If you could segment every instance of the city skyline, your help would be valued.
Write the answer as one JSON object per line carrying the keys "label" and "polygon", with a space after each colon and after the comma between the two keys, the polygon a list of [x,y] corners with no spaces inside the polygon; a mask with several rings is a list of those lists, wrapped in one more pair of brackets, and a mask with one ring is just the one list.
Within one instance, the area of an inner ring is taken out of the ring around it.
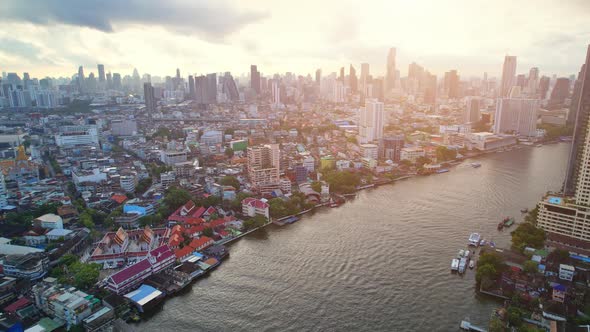
{"label": "city skyline", "polygon": [[[3,71],[30,72],[34,77],[54,76],[71,76],[79,65],[96,70],[96,63],[104,64],[106,71],[128,73],[136,67],[141,74],[165,75],[180,67],[185,74],[230,71],[240,75],[247,72],[249,65],[256,64],[265,75],[289,71],[305,75],[312,74],[320,67],[325,76],[351,63],[358,69],[361,63],[369,63],[372,75],[385,76],[386,54],[391,46],[397,50],[396,66],[404,77],[409,63],[416,62],[440,77],[445,72],[456,68],[462,77],[479,76],[484,72],[496,77],[501,76],[502,58],[506,55],[518,56],[517,73],[527,73],[531,67],[538,67],[541,75],[569,76],[579,71],[577,64],[584,60],[584,49],[577,46],[587,42],[590,32],[583,23],[590,17],[582,0],[558,5],[551,1],[535,2],[534,20],[529,20],[530,12],[522,10],[523,4],[512,4],[505,1],[485,6],[459,1],[441,4],[429,0],[402,4],[398,2],[370,2],[359,8],[348,2],[314,4],[310,2],[277,5],[265,0],[247,8],[242,4],[226,1],[207,4],[179,1],[141,6],[141,10],[134,10],[133,2],[97,4],[93,2],[75,3],[49,1],[38,4],[37,11],[28,5],[7,0],[0,7],[5,29],[0,33],[0,61]],[[294,21],[293,17],[307,17],[303,22]],[[482,11],[489,19],[482,23]],[[158,16],[160,12],[167,12],[165,19]],[[565,16],[568,20],[555,20]]]}

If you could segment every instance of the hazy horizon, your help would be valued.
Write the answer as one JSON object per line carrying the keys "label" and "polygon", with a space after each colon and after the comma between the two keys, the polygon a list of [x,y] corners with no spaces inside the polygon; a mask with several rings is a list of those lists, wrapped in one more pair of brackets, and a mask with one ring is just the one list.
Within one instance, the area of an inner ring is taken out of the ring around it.
{"label": "hazy horizon", "polygon": [[386,55],[390,46],[397,49],[397,69],[405,77],[409,63],[416,62],[439,77],[446,71],[457,68],[461,77],[481,76],[485,70],[491,76],[499,77],[504,56],[508,54],[518,56],[517,73],[527,73],[531,67],[539,67],[541,75],[568,76],[579,72],[590,37],[590,3],[582,0],[564,2],[548,1],[496,1],[492,4],[480,1],[444,1],[424,0],[408,2],[399,1],[368,1],[359,6],[351,1],[279,3],[268,0],[260,0],[244,3],[228,0],[211,2],[177,0],[164,2],[132,1],[92,1],[56,0],[19,2],[15,0],[5,0],[0,5],[0,17],[4,22],[0,37],[0,61],[2,72],[28,72],[34,77],[70,77],[81,64],[87,73],[96,72],[97,63],[104,64],[107,71],[130,74],[135,67],[139,72],[160,76],[173,75],[178,67],[182,75],[229,71],[238,76],[249,71],[250,64],[256,64],[265,76],[289,71],[304,75],[311,74],[319,67],[327,75],[351,64],[359,71],[361,62],[369,62],[372,75],[379,76],[384,73]]}

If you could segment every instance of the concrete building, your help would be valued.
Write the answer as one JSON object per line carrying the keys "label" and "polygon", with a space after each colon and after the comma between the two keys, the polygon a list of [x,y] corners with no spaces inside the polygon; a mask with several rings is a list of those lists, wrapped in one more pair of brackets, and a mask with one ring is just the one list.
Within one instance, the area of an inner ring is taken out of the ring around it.
{"label": "concrete building", "polygon": [[111,120],[111,131],[112,135],[117,136],[129,136],[136,135],[138,131],[137,127],[137,123],[135,120],[127,119],[121,120]]}
{"label": "concrete building", "polygon": [[516,83],[516,70],[517,60],[516,56],[512,56],[506,55],[504,61],[502,73],[502,77],[500,89],[500,97],[508,97],[511,89]]}
{"label": "concrete building", "polygon": [[466,107],[463,114],[463,123],[466,124],[475,123],[479,121],[480,119],[480,99],[476,97],[468,97],[466,103]]}
{"label": "concrete building", "polygon": [[174,165],[178,163],[182,163],[187,161],[187,152],[185,151],[161,151],[160,156],[160,160],[167,165]]}
{"label": "concrete building", "polygon": [[242,201],[242,214],[251,217],[253,217],[257,215],[261,215],[268,219],[270,218],[269,213],[269,204],[261,200],[249,197]]}
{"label": "concrete building", "polygon": [[398,163],[401,159],[401,151],[405,143],[405,139],[404,135],[396,135],[394,136],[390,136],[384,137],[379,140],[379,158],[386,160],[391,160]]}
{"label": "concrete building", "polygon": [[56,143],[59,147],[70,147],[84,145],[90,145],[99,146],[99,132],[97,126],[93,125],[80,125],[78,126],[64,126],[59,128],[59,133],[55,135],[55,139]]}
{"label": "concrete building", "polygon": [[50,213],[49,213],[36,218],[33,221],[34,224],[43,228],[48,229],[63,229],[63,222],[62,218],[58,215]]}
{"label": "concrete building", "polygon": [[378,159],[378,145],[372,144],[361,144],[360,147],[360,152],[362,157],[371,159],[376,160]]}
{"label": "concrete building", "polygon": [[37,280],[43,277],[48,273],[49,267],[49,257],[44,253],[31,253],[23,255],[7,255],[2,262],[3,272],[6,276],[33,280]]}
{"label": "concrete building", "polygon": [[280,156],[280,152],[278,144],[266,144],[268,145],[249,147],[247,148],[248,166],[247,164],[248,170],[249,180],[254,187],[260,189],[264,188],[272,190],[271,187],[276,186],[278,190],[279,178]]}
{"label": "concrete building", "polygon": [[487,132],[480,132],[476,133],[472,133],[465,135],[465,140],[466,138],[469,148],[476,149],[482,151],[487,151],[494,150],[514,145],[516,144],[516,137],[511,135],[503,136]]}
{"label": "concrete building", "polygon": [[539,110],[539,100],[535,99],[509,98],[501,98],[497,100],[495,116],[494,117],[494,134],[502,134],[507,133],[532,137],[536,136],[537,114]]}
{"label": "concrete building", "polygon": [[413,163],[414,163],[418,160],[417,159],[421,157],[425,157],[426,153],[424,149],[420,147],[408,147],[406,148],[402,148],[400,154],[400,160],[407,160]]}
{"label": "concrete building", "polygon": [[384,116],[384,104],[374,99],[368,99],[365,103],[365,107],[360,109],[359,126],[359,143],[368,143],[383,138]]}

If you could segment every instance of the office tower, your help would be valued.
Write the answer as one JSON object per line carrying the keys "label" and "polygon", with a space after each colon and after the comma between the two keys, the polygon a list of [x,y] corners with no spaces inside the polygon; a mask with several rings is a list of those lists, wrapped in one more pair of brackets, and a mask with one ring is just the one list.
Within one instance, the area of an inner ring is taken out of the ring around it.
{"label": "office tower", "polygon": [[247,150],[248,165],[247,163],[248,174],[250,181],[255,188],[261,191],[271,190],[279,184],[280,154],[279,144],[267,144],[267,145],[248,147]]}
{"label": "office tower", "polygon": [[85,86],[85,79],[84,75],[83,66],[79,66],[77,80],[78,90],[80,93],[84,92]]}
{"label": "office tower", "polygon": [[551,94],[548,105],[550,107],[560,107],[564,105],[565,99],[569,97],[569,92],[570,80],[567,78],[563,77],[557,79],[553,88]]}
{"label": "office tower", "polygon": [[178,67],[176,70],[176,78],[178,82],[179,82],[181,78],[180,73],[180,71]]}
{"label": "office tower", "polygon": [[315,73],[315,81],[318,86],[320,85],[321,81],[322,72],[321,69],[317,69]]}
{"label": "office tower", "polygon": [[463,123],[467,124],[474,123],[478,122],[480,119],[480,99],[476,97],[468,97],[466,103],[466,107],[464,111],[463,118]]}
{"label": "office tower", "polygon": [[510,56],[506,55],[504,61],[502,73],[502,77],[500,91],[500,97],[507,97],[509,94],[511,88],[515,85],[516,65],[517,60],[516,56]]}
{"label": "office tower", "polygon": [[280,81],[277,79],[273,79],[271,84],[272,86],[272,90],[273,105],[276,107],[280,106],[281,102],[281,96]]}
{"label": "office tower", "polygon": [[370,97],[378,100],[379,101],[384,101],[384,79],[380,78],[375,78],[377,79],[372,79],[370,85],[371,89],[371,93]]}
{"label": "office tower", "polygon": [[550,78],[546,76],[542,76],[540,79],[539,84],[539,90],[540,98],[541,100],[545,100],[547,98],[547,94],[550,86]]}
{"label": "office tower", "polygon": [[89,92],[96,92],[97,88],[97,83],[94,73],[90,73],[87,79],[86,80],[86,90]]}
{"label": "office tower", "polygon": [[257,95],[259,95],[261,91],[260,72],[258,72],[257,67],[256,65],[251,65],[250,80],[250,87],[255,91]]}
{"label": "office tower", "polygon": [[345,80],[345,71],[344,67],[341,67],[340,69],[340,73],[339,80],[342,82],[346,81]]}
{"label": "office tower", "polygon": [[400,162],[400,157],[401,151],[404,147],[404,135],[395,135],[391,136],[387,136],[380,139],[378,147],[379,149],[379,158],[386,160],[391,160],[395,162]]}
{"label": "office tower", "polygon": [[494,119],[494,133],[499,134],[514,134],[531,137],[536,135],[536,130],[537,116],[540,105],[539,100],[535,99],[513,98],[498,98],[496,108]]}
{"label": "office tower", "polygon": [[538,87],[539,83],[539,69],[536,67],[532,67],[529,72],[529,75],[527,85],[527,91],[530,96],[533,96],[537,94]]}
{"label": "office tower", "polygon": [[139,92],[141,83],[140,76],[137,69],[135,68],[134,68],[132,76],[132,90],[135,92]]}
{"label": "office tower", "polygon": [[358,86],[358,82],[355,69],[351,64],[349,68],[349,84],[351,91],[353,94],[357,92]]}
{"label": "office tower", "polygon": [[30,76],[28,72],[24,72],[23,75],[23,80],[30,80]]}
{"label": "office tower", "polygon": [[365,107],[360,109],[359,126],[359,133],[360,143],[366,143],[380,139],[383,137],[384,117],[384,104],[374,99],[367,99],[365,102]]}
{"label": "office tower", "polygon": [[152,119],[152,115],[156,110],[156,105],[157,107],[154,89],[151,83],[147,82],[145,83],[144,84],[144,97],[146,109],[147,114],[150,120]]}
{"label": "office tower", "polygon": [[234,102],[238,102],[239,100],[239,92],[236,84],[230,72],[226,72],[223,77],[222,92],[228,97],[230,101]]}
{"label": "office tower", "polygon": [[579,88],[576,98],[571,103],[576,104],[577,108],[575,112],[575,117],[573,121],[574,127],[574,131],[572,145],[570,152],[564,185],[564,194],[569,195],[574,194],[578,178],[579,169],[581,166],[580,156],[584,148],[584,140],[589,139],[585,136],[589,136],[587,130],[590,123],[589,119],[590,111],[590,71],[588,67],[590,63],[590,46],[589,44],[585,61],[578,76]]}
{"label": "office tower", "polygon": [[203,75],[200,76],[196,77],[195,78],[195,102],[199,104],[207,104],[207,77]]}
{"label": "office tower", "polygon": [[189,92],[189,99],[194,100],[195,94],[195,84],[194,77],[191,75],[188,76]]}
{"label": "office tower", "polygon": [[106,87],[109,89],[111,89],[113,85],[112,79],[112,75],[110,72],[106,74]]}
{"label": "office tower", "polygon": [[516,83],[515,85],[521,88],[522,91],[525,88],[526,84],[526,77],[524,74],[520,74],[516,76]]}
{"label": "office tower", "polygon": [[113,73],[113,89],[117,90],[121,90],[122,88],[122,84],[121,75],[118,73]]}
{"label": "office tower", "polygon": [[575,124],[580,98],[582,83],[585,67],[585,65],[582,65],[574,84],[573,92],[570,106],[566,123],[567,126],[572,126]]}
{"label": "office tower", "polygon": [[457,73],[457,70],[452,70],[450,71],[445,73],[445,89],[447,93],[448,98],[453,99],[458,98],[459,96],[459,77]]}
{"label": "office tower", "polygon": [[106,80],[104,66],[103,64],[99,64],[97,65],[98,71],[98,80],[100,83],[104,83]]}
{"label": "office tower", "polygon": [[437,76],[433,75],[428,72],[426,72],[425,77],[424,102],[430,104],[434,105],[436,101],[437,83]]}
{"label": "office tower", "polygon": [[361,93],[366,94],[367,84],[368,86],[369,80],[369,74],[370,76],[369,69],[369,64],[367,63],[362,63],[361,66],[360,83]]}
{"label": "office tower", "polygon": [[216,73],[212,73],[207,75],[207,89],[206,87],[207,95],[207,101],[209,104],[213,104],[217,102],[217,75]]}
{"label": "office tower", "polygon": [[391,92],[395,88],[396,76],[396,48],[390,48],[387,57],[386,65],[385,88],[387,93]]}

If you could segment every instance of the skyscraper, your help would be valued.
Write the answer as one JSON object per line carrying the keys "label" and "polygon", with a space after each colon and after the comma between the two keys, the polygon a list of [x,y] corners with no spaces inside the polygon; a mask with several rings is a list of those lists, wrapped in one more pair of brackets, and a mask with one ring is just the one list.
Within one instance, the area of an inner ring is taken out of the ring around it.
{"label": "skyscraper", "polygon": [[539,82],[539,69],[536,67],[532,67],[529,72],[528,82],[527,87],[527,91],[530,96],[535,96],[537,93]]}
{"label": "skyscraper", "polygon": [[273,79],[272,82],[272,91],[273,105],[276,107],[280,106],[281,102],[281,94],[280,83],[279,79]]}
{"label": "skyscraper", "polygon": [[321,69],[317,69],[315,73],[315,80],[317,85],[319,86],[321,82],[321,79],[322,73]]}
{"label": "skyscraper", "polygon": [[452,70],[450,71],[445,73],[445,89],[449,98],[454,99],[459,97],[459,77],[458,75],[457,70]]}
{"label": "skyscraper", "polygon": [[383,113],[384,111],[384,104],[374,99],[367,99],[365,102],[365,107],[360,109],[359,126],[359,131],[360,143],[366,143],[380,139],[383,137],[384,117]]}
{"label": "skyscraper", "polygon": [[480,99],[477,97],[467,97],[466,107],[464,111],[463,118],[463,123],[467,124],[470,123],[475,123],[479,121],[480,119]]}
{"label": "skyscraper", "polygon": [[342,82],[346,81],[345,80],[345,68],[343,67],[340,68],[340,73],[339,80]]}
{"label": "skyscraper", "polygon": [[239,92],[236,84],[230,72],[226,72],[222,78],[223,79],[222,86],[222,91],[232,102],[236,102],[239,101]]}
{"label": "skyscraper", "polygon": [[557,79],[554,86],[552,90],[548,105],[550,107],[560,107],[564,105],[565,100],[569,95],[569,90],[570,82],[568,78],[563,77]]}
{"label": "skyscraper", "polygon": [[150,120],[151,120],[153,114],[156,110],[156,101],[154,89],[151,83],[144,83],[144,98],[146,107],[146,111]]}
{"label": "skyscraper", "polygon": [[395,88],[396,76],[396,48],[390,48],[387,56],[386,73],[385,82],[386,92],[389,92]]}
{"label": "skyscraper", "polygon": [[506,55],[504,61],[502,73],[502,77],[500,91],[500,97],[507,97],[509,94],[511,88],[515,85],[516,65],[517,60],[516,56],[512,56]]}
{"label": "skyscraper", "polygon": [[355,68],[354,68],[351,63],[349,71],[349,85],[352,93],[356,93],[358,89],[358,81]]}
{"label": "skyscraper", "polygon": [[424,102],[430,104],[434,105],[436,101],[437,85],[437,76],[433,75],[428,72],[426,72],[425,77],[424,98]]}
{"label": "skyscraper", "polygon": [[84,92],[85,86],[85,79],[84,75],[83,66],[79,66],[77,80],[78,90],[80,93]]}
{"label": "skyscraper", "polygon": [[211,104],[217,103],[217,75],[216,73],[212,73],[207,75],[207,101],[210,105]]}
{"label": "skyscraper", "polygon": [[572,100],[572,104],[576,104],[577,108],[575,114],[573,140],[567,167],[566,172],[566,176],[564,184],[564,193],[569,196],[575,192],[579,171],[582,166],[580,157],[584,148],[584,141],[588,139],[588,127],[590,124],[589,118],[590,112],[590,70],[587,69],[590,64],[590,46],[589,44],[585,61],[580,72],[578,80],[580,85],[576,100]]}
{"label": "skyscraper", "polygon": [[567,121],[567,126],[572,126],[575,124],[578,108],[579,103],[583,77],[585,68],[585,65],[582,65],[574,84],[573,92],[570,107],[568,114]]}
{"label": "skyscraper", "polygon": [[367,63],[362,63],[361,65],[360,84],[361,93],[366,95],[367,84],[368,86],[369,80],[369,74],[370,76],[369,69],[369,64]]}
{"label": "skyscraper", "polygon": [[248,165],[247,163],[248,174],[250,181],[254,187],[262,192],[268,192],[278,188],[279,182],[280,156],[279,144],[266,144],[268,145],[248,147],[247,150]]}
{"label": "skyscraper", "polygon": [[106,80],[104,66],[103,64],[99,64],[97,65],[98,71],[98,80],[100,83],[104,83]]}
{"label": "skyscraper", "polygon": [[121,77],[120,73],[113,73],[113,89],[117,90],[121,90],[122,88],[122,84]]}
{"label": "skyscraper", "polygon": [[261,91],[260,72],[258,72],[257,67],[256,65],[251,65],[250,78],[250,87],[255,91],[257,95],[259,95]]}
{"label": "skyscraper", "polygon": [[401,149],[404,147],[404,139],[405,139],[404,135],[396,135],[384,137],[379,140],[379,157],[386,160],[391,160],[395,162],[399,162],[400,160]]}
{"label": "skyscraper", "polygon": [[539,84],[539,91],[540,99],[543,100],[547,98],[547,93],[549,89],[550,83],[550,78],[546,76],[542,76],[540,79]]}
{"label": "skyscraper", "polygon": [[536,136],[536,129],[537,116],[540,105],[539,100],[535,99],[513,98],[498,98],[496,105],[496,109],[494,119],[494,134],[512,133],[527,136]]}
{"label": "skyscraper", "polygon": [[194,77],[191,75],[189,75],[188,78],[189,94],[188,92],[189,98],[189,99],[194,100],[195,92],[195,84]]}

